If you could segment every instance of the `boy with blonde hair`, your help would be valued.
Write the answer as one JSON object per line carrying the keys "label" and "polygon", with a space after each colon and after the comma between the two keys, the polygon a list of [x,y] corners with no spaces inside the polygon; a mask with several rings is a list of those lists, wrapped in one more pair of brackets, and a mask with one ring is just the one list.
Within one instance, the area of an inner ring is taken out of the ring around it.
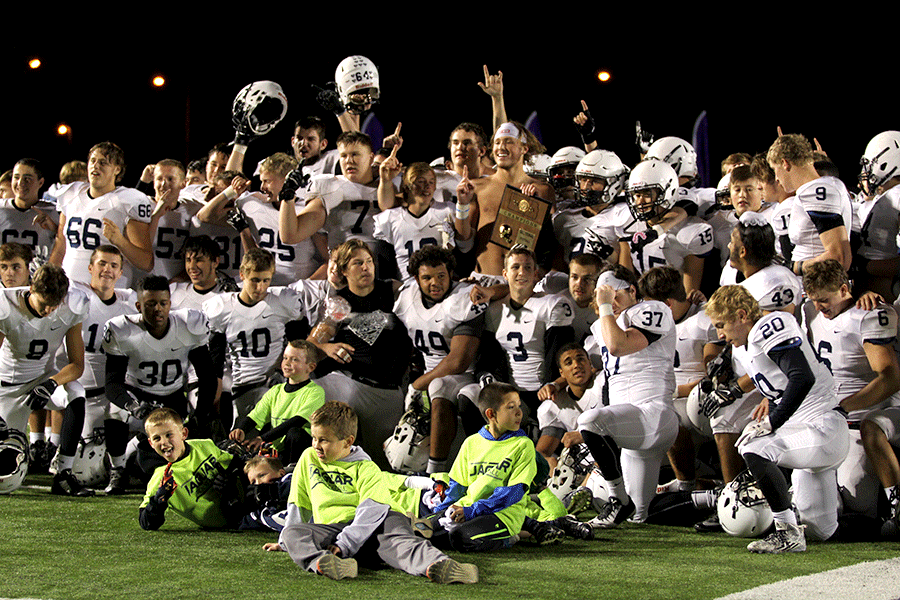
{"label": "boy with blonde hair", "polygon": [[358,424],[356,413],[346,404],[330,400],[311,415],[312,446],[304,452],[294,472],[289,498],[287,522],[277,544],[265,544],[266,551],[285,550],[300,567],[336,580],[356,577],[358,568],[355,557],[375,551],[380,559],[393,567],[414,575],[423,575],[438,583],[477,583],[478,571],[475,565],[458,563],[435,548],[426,540],[415,536],[408,518],[392,509],[393,500],[384,474],[361,448],[353,445]]}

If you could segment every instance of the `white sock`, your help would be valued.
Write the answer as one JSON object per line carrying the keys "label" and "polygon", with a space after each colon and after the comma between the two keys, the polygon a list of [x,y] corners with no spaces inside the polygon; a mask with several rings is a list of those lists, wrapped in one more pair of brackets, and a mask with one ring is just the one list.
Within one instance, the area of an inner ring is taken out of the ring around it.
{"label": "white sock", "polygon": [[74,463],[74,456],[66,456],[59,454],[59,460],[58,465],[59,472],[66,470],[71,470]]}
{"label": "white sock", "polygon": [[429,458],[427,463],[426,472],[430,474],[437,473],[441,473],[446,471],[446,459],[440,460]]}
{"label": "white sock", "polygon": [[773,517],[776,522],[784,522],[796,527],[798,524],[796,519],[796,515],[793,510],[790,508],[784,511],[773,512]]}
{"label": "white sock", "polygon": [[38,441],[45,441],[45,434],[42,432],[29,432],[29,441],[31,445]]}
{"label": "white sock", "polygon": [[696,480],[676,480],[677,482],[678,491],[693,491],[696,487]]}
{"label": "white sock", "polygon": [[700,491],[691,491],[691,498],[694,505],[697,509],[710,510],[716,508],[716,494],[714,490],[704,490]]}
{"label": "white sock", "polygon": [[49,435],[49,439],[51,443],[58,447],[60,443],[61,435],[60,433],[50,433]]}
{"label": "white sock", "polygon": [[629,498],[625,489],[623,477],[619,477],[611,481],[607,481],[607,485],[611,498],[615,498],[625,504]]}
{"label": "white sock", "polygon": [[114,456],[110,455],[111,462],[113,468],[124,468],[126,465],[126,457],[124,454],[120,456]]}

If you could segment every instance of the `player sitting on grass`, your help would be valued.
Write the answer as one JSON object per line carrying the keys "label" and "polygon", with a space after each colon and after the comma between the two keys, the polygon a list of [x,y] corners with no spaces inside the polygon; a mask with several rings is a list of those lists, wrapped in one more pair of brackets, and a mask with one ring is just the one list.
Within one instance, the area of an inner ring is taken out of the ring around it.
{"label": "player sitting on grass", "polygon": [[[324,389],[309,378],[316,367],[317,350],[313,344],[305,340],[291,340],[285,349],[281,365],[282,374],[289,380],[269,389],[247,417],[238,418],[237,427],[228,435],[231,440],[244,443],[254,453],[264,442],[270,442],[280,454],[283,463],[289,464],[297,461],[303,452],[311,444],[309,416],[325,403]],[[261,434],[256,434],[267,426],[272,427]]]}
{"label": "player sitting on grass", "polygon": [[239,527],[241,529],[250,529],[266,531],[274,530],[280,532],[284,528],[287,511],[287,505],[292,477],[293,473],[287,473],[280,458],[265,456],[255,456],[245,463],[244,470],[250,484],[247,495],[248,499],[252,498],[255,503],[244,516]]}
{"label": "player sitting on grass", "polygon": [[523,414],[518,391],[512,385],[495,382],[486,386],[479,394],[478,404],[487,423],[478,433],[467,438],[463,444],[450,472],[450,487],[443,502],[434,509],[435,543],[445,543],[457,551],[487,551],[510,547],[517,541],[523,529],[532,534],[541,545],[559,542],[566,535],[563,530],[549,521],[540,522],[525,516],[529,487],[537,472],[534,444],[520,428]]}
{"label": "player sitting on grass", "polygon": [[287,521],[277,543],[266,544],[263,548],[269,551],[285,550],[300,567],[336,580],[357,577],[357,557],[370,557],[374,554],[390,566],[413,575],[423,575],[438,583],[477,583],[478,571],[475,565],[458,563],[438,550],[426,540],[415,535],[407,517],[392,509],[393,501],[383,473],[362,449],[354,444],[358,423],[357,414],[343,402],[329,401],[311,415],[312,446],[304,452],[293,474],[289,498]]}
{"label": "player sitting on grass", "polygon": [[188,432],[177,410],[163,407],[153,410],[146,419],[144,425],[148,440],[153,449],[166,461],[167,465],[157,467],[149,483],[139,514],[140,526],[146,530],[158,530],[165,521],[165,512],[169,509],[205,528],[231,528],[237,526],[242,516],[243,487],[240,474],[243,461],[220,449],[209,439],[193,439],[187,442]]}

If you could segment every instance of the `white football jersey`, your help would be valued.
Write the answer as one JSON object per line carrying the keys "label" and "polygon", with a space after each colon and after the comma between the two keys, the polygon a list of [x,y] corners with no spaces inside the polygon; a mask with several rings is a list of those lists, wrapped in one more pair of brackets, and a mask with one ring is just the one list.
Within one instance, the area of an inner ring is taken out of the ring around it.
{"label": "white football jersey", "polygon": [[[815,383],[799,407],[787,421],[802,423],[822,415],[839,405],[834,390],[834,381],[827,367],[818,360],[809,342],[797,323],[795,317],[781,312],[774,312],[765,315],[754,325],[749,334],[747,343],[743,352],[734,352],[734,356],[738,359],[759,390],[770,402],[779,403],[788,382],[787,376],[766,353],[778,347],[800,347],[815,377]],[[770,406],[770,414],[774,408]]]}
{"label": "white football jersey", "polygon": [[221,285],[217,283],[214,287],[201,293],[196,290],[191,282],[178,282],[169,284],[171,295],[171,305],[173,309],[178,309],[189,308],[197,310],[202,310],[202,306],[204,302],[217,295],[224,292]]}
{"label": "white football jersey", "polygon": [[703,357],[705,344],[718,342],[718,335],[709,318],[700,306],[699,311],[676,324],[676,331],[677,337],[674,370],[677,385],[681,385],[695,381],[706,376],[707,372]]}
{"label": "white football jersey", "polygon": [[860,236],[862,244],[858,252],[865,258],[871,260],[885,260],[898,257],[897,237],[900,230],[900,185],[895,187],[867,202],[857,202],[853,205],[861,225]]}
{"label": "white football jersey", "polygon": [[302,307],[301,317],[305,317],[311,326],[315,326],[321,318],[324,311],[324,303],[329,296],[335,295],[336,291],[327,280],[317,280],[301,279],[287,286],[300,294],[300,303]]}
{"label": "white football jersey", "polygon": [[[315,250],[311,237],[296,244],[285,244],[281,239],[279,233],[279,209],[275,208],[265,195],[258,193],[251,193],[242,196],[236,200],[237,206],[245,213],[259,247],[272,253],[275,258],[275,273],[272,280],[272,285],[285,286],[295,281],[309,277],[320,266],[315,259]],[[301,200],[295,208],[299,212],[306,204]]]}
{"label": "white football jersey", "polygon": [[[893,307],[882,304],[873,310],[868,311],[851,306],[830,320],[817,311],[811,301],[804,304],[805,322],[818,357],[833,374],[836,397],[841,400],[861,390],[876,377],[865,354],[864,342],[892,347],[896,340],[898,319]],[[850,420],[861,420],[868,412],[895,404],[896,394],[890,398],[877,405],[850,413]]]}
{"label": "white football jersey", "polygon": [[190,351],[208,343],[209,329],[207,318],[202,312],[191,309],[171,310],[169,317],[169,327],[162,339],[157,339],[148,332],[140,314],[128,314],[115,317],[107,322],[102,345],[103,350],[107,355],[124,356],[129,359],[125,379],[125,384],[153,395],[165,396],[182,390],[186,387]]}
{"label": "white football jersey", "polygon": [[436,189],[434,195],[434,200],[454,204],[457,202],[456,193],[457,187],[462,177],[453,170],[435,169],[436,183]]}
{"label": "white football jersey", "polygon": [[335,176],[321,175],[311,180],[307,199],[320,198],[323,202],[327,217],[323,228],[328,233],[328,247],[334,247],[349,239],[359,239],[369,242],[374,242],[374,216],[380,212],[377,200],[377,187],[350,182],[343,175]]}
{"label": "white football jersey", "polygon": [[226,339],[228,354],[231,360],[233,384],[236,387],[258,382],[265,379],[279,363],[284,345],[285,326],[288,322],[300,319],[303,311],[299,293],[287,287],[269,288],[266,298],[252,306],[245,305],[239,298],[239,292],[220,294],[203,303],[203,311],[209,319],[211,334],[223,333]]}
{"label": "white football jersey", "polygon": [[670,266],[682,272],[685,257],[691,255],[704,257],[715,248],[713,231],[710,225],[698,217],[688,217],[648,243],[647,239],[654,236],[657,232],[647,229],[645,222],[637,221],[619,232],[620,239],[626,238],[630,247],[634,267],[639,275],[656,266]]}
{"label": "white football jersey", "polygon": [[537,391],[543,383],[540,379],[545,359],[553,361],[554,357],[545,357],[544,334],[550,328],[560,326],[571,326],[574,314],[572,307],[566,299],[561,296],[536,293],[527,300],[524,306],[517,310],[511,307],[509,297],[490,305],[486,314],[486,328],[496,333],[496,339],[508,355],[511,377],[511,383],[526,391]]}
{"label": "white football jersey", "polygon": [[192,219],[190,224],[191,236],[207,235],[217,242],[220,247],[222,253],[219,258],[219,269],[233,279],[237,280],[239,276],[239,271],[243,253],[240,235],[233,227],[201,222],[196,216],[200,206],[205,205],[205,193],[206,185],[197,184],[184,187],[181,194],[181,198],[194,204],[197,208],[191,207],[188,211],[195,215]]}
{"label": "white football jersey", "polygon": [[730,243],[731,233],[738,221],[738,217],[733,209],[723,209],[714,212],[706,218],[707,223],[711,226],[714,236],[714,242],[715,248],[719,250],[721,266],[725,266],[729,258],[728,244]]}
{"label": "white football jersey", "polygon": [[82,377],[78,380],[86,390],[105,387],[106,357],[102,347],[102,341],[107,322],[117,316],[137,313],[136,303],[137,297],[136,293],[130,289],[116,289],[109,302],[104,302],[90,287],[79,282],[73,282],[72,287],[82,292],[89,300],[89,310],[82,324],[82,335],[85,347],[85,369]]}
{"label": "white football jersey", "polygon": [[160,217],[153,246],[154,260],[153,274],[163,276],[170,280],[184,271],[185,265],[181,250],[185,241],[191,234],[191,227],[192,217],[199,211],[199,206],[193,202],[181,202],[175,210],[166,213]]}
{"label": "white football jersey", "polygon": [[52,217],[56,211],[55,205],[44,201],[38,201],[33,208],[22,210],[15,206],[14,199],[0,199],[0,244],[15,242],[31,248],[34,252],[35,256],[46,261],[55,242],[55,232],[47,230],[34,224],[33,221],[40,211]]}
{"label": "white football jersey", "polygon": [[[415,280],[402,288],[392,310],[406,327],[415,348],[421,351],[424,357],[426,372],[432,371],[450,353],[450,341],[460,325],[475,318],[486,310],[486,304],[473,305],[468,295],[473,286],[464,284],[456,283],[443,300],[434,304],[429,308],[423,303],[421,290]],[[474,365],[470,365],[466,372],[472,372]]]}
{"label": "white football jersey", "polygon": [[26,287],[0,288],[0,331],[5,337],[0,350],[0,379],[5,382],[18,384],[30,382],[44,375],[51,367],[56,353],[63,343],[68,330],[83,321],[89,310],[89,299],[84,293],[71,287],[61,305],[46,317],[36,316],[24,303],[30,289]]}
{"label": "white football jersey", "polygon": [[591,402],[591,394],[586,393],[579,399],[573,398],[567,388],[558,392],[555,400],[542,402],[538,408],[538,420],[540,431],[549,428],[559,429],[568,432],[578,430],[578,418],[589,406]]}
{"label": "white football jersey", "polygon": [[585,243],[584,233],[593,215],[588,214],[582,207],[575,209],[568,209],[556,212],[552,217],[552,222],[556,239],[563,250],[563,258],[566,263],[574,255],[584,253]]}
{"label": "white football jersey", "polygon": [[[61,189],[57,197],[57,209],[66,220],[59,222],[64,232],[67,246],[62,265],[70,280],[79,281],[90,284],[90,276],[88,269],[92,252],[99,246],[111,243],[103,234],[103,220],[108,219],[116,224],[124,234],[128,222],[133,220],[149,224],[154,205],[147,196],[137,190],[120,186],[99,198],[91,198],[89,194],[89,183],[79,181],[68,185]],[[123,283],[130,284],[135,276],[133,266],[126,260],[123,278]]]}
{"label": "white football jersey", "polygon": [[839,215],[846,232],[848,241],[853,227],[853,211],[849,195],[843,183],[835,177],[827,176],[808,182],[797,189],[790,216],[789,231],[790,240],[794,245],[792,260],[808,260],[824,253],[824,248],[814,222],[819,214],[828,214]]}
{"label": "white football jersey", "polygon": [[335,149],[331,149],[320,153],[317,159],[314,163],[301,166],[301,172],[306,176],[312,177],[319,175],[331,175],[340,173],[339,160],[339,151]]}
{"label": "white football jersey", "polygon": [[[396,207],[380,213],[374,217],[374,237],[385,241],[394,248],[400,276],[405,283],[414,279],[408,272],[409,257],[416,251],[427,245],[450,247],[454,244],[452,232],[453,206],[443,202],[434,202],[430,208],[419,217],[415,217],[406,207]],[[449,229],[450,235],[446,233]]]}
{"label": "white football jersey", "polygon": [[[607,245],[614,250],[618,250],[621,230],[634,221],[627,202],[618,202],[607,207],[588,221],[585,231],[589,229],[593,237],[599,239],[602,243]],[[582,237],[581,244],[585,244],[587,239]],[[572,255],[577,253],[573,250]]]}
{"label": "white football jersey", "polygon": [[535,287],[535,292],[544,292],[550,294],[558,294],[567,300],[574,311],[572,325],[574,332],[574,341],[583,345],[585,341],[591,334],[591,326],[597,318],[597,314],[591,303],[582,308],[576,303],[568,288],[568,274],[556,271],[549,271]]}
{"label": "white football jersey", "polygon": [[610,354],[603,337],[600,320],[596,321],[592,327],[592,332],[599,347],[609,388],[610,404],[664,400],[670,402],[675,391],[674,365],[677,339],[675,325],[670,308],[661,302],[651,300],[640,302],[621,312],[616,320],[620,328],[626,330],[631,327],[661,336],[645,348],[635,353],[619,357]]}
{"label": "white football jersey", "polygon": [[798,305],[801,298],[801,280],[788,268],[778,265],[771,265],[755,273],[740,283],[758,302],[762,310],[768,311],[781,310],[791,304]]}

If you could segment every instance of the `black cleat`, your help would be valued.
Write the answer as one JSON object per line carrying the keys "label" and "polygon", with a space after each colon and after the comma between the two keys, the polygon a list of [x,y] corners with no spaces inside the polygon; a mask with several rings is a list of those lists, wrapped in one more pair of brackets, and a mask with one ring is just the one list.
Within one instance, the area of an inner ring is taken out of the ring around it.
{"label": "black cleat", "polygon": [[66,469],[61,471],[54,476],[51,489],[51,494],[79,497],[89,497],[95,495],[94,491],[83,486],[77,480],[70,469]]}

